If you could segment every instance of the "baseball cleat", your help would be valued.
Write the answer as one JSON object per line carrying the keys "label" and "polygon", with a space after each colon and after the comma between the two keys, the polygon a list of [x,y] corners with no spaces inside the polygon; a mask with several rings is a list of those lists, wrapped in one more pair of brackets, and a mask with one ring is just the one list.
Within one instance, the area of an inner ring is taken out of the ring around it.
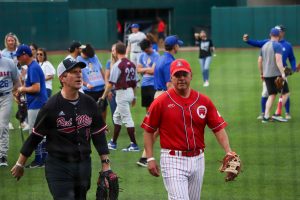
{"label": "baseball cleat", "polygon": [[267,118],[263,117],[262,119],[262,123],[274,122],[273,121],[273,119],[271,118]]}
{"label": "baseball cleat", "polygon": [[0,167],[7,167],[8,166],[7,159],[6,157],[1,157],[0,160]]}
{"label": "baseball cleat", "polygon": [[273,119],[280,122],[287,122],[288,120],[283,118],[282,116],[278,115],[273,115],[272,118]]}
{"label": "baseball cleat", "polygon": [[148,166],[147,159],[148,158],[145,158],[141,157],[137,163],[137,165],[141,166],[142,167],[147,167]]}
{"label": "baseball cleat", "polygon": [[117,144],[115,143],[111,140],[110,141],[108,144],[108,149],[111,150],[117,150]]}
{"label": "baseball cleat", "polygon": [[132,141],[129,146],[126,148],[122,149],[123,152],[136,152],[140,151],[140,150],[137,144],[134,144]]}

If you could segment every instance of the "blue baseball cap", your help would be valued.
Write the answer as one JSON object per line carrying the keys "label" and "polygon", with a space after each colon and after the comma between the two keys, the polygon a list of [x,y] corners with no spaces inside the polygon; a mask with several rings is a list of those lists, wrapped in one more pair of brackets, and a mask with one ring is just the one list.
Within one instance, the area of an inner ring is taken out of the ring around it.
{"label": "blue baseball cap", "polygon": [[270,35],[273,36],[278,37],[280,33],[280,30],[276,28],[272,28],[270,31]]}
{"label": "blue baseball cap", "polygon": [[179,39],[176,35],[173,35],[166,37],[164,43],[166,44],[164,45],[173,46],[177,44],[180,46],[184,45],[183,44],[183,42],[184,41],[180,40]]}
{"label": "blue baseball cap", "polygon": [[132,23],[131,28],[139,28],[139,24],[133,24]]}
{"label": "blue baseball cap", "polygon": [[26,54],[30,56],[32,56],[32,52],[29,46],[28,46],[24,44],[20,45],[19,45],[15,54],[13,55],[18,57],[25,54]]}

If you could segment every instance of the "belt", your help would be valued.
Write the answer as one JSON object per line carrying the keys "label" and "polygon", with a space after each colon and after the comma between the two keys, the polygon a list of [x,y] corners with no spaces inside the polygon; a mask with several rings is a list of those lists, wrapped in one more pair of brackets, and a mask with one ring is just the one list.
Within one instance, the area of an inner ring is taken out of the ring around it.
{"label": "belt", "polygon": [[10,94],[10,92],[3,92],[5,93],[0,93],[0,97],[3,96],[8,95],[6,94]]}
{"label": "belt", "polygon": [[195,149],[197,150],[186,151],[170,150],[169,151],[169,155],[176,156],[188,157],[192,157],[197,156],[204,152],[204,149]]}
{"label": "belt", "polygon": [[142,52],[138,52],[134,51],[131,53],[140,53]]}

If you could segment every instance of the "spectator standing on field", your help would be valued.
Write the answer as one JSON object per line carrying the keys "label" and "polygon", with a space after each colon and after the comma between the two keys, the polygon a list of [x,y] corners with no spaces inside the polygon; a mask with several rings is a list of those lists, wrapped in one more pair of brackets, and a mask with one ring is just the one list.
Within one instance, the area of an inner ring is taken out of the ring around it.
{"label": "spectator standing on field", "polygon": [[47,54],[45,50],[46,49],[40,48],[37,51],[37,60],[43,71],[45,77],[46,85],[47,95],[49,99],[52,94],[52,81],[56,72],[55,69],[52,64],[48,61],[47,56]]}

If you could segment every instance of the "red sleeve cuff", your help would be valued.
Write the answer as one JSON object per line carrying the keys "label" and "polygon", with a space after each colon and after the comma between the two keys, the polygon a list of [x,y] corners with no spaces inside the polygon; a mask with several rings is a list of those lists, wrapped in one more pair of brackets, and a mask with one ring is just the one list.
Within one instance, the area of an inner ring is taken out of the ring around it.
{"label": "red sleeve cuff", "polygon": [[154,133],[157,129],[153,127],[152,127],[149,125],[143,122],[141,125],[141,129],[142,127],[146,132],[150,133]]}
{"label": "red sleeve cuff", "polygon": [[213,128],[211,130],[215,133],[223,129],[227,126],[227,124],[224,120],[224,122]]}

